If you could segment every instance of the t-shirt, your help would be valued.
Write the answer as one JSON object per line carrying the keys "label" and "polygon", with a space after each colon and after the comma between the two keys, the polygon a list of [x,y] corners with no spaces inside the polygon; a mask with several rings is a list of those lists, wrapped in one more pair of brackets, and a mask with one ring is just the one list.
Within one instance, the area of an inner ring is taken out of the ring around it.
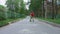
{"label": "t-shirt", "polygon": [[33,17],[34,15],[33,11],[30,15]]}

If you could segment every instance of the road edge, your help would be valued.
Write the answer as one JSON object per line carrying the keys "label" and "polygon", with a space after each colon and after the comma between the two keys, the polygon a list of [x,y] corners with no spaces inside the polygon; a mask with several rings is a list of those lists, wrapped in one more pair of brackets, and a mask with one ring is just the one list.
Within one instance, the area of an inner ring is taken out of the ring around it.
{"label": "road edge", "polygon": [[[0,27],[1,28],[13,23],[14,23],[21,20],[22,19],[18,19],[16,20],[15,20],[8,22],[8,24],[1,26]],[[22,20],[24,19],[23,17]]]}
{"label": "road edge", "polygon": [[38,19],[37,17],[38,20],[44,22],[53,26],[56,27],[60,28],[60,24],[57,24],[46,20]]}

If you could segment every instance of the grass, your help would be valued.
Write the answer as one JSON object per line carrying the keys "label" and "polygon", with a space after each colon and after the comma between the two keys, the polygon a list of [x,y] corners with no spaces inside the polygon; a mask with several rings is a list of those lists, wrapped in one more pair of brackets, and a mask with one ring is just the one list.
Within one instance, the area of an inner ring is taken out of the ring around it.
{"label": "grass", "polygon": [[14,19],[5,19],[7,20],[0,21],[0,27],[4,26],[5,25],[10,24],[8,22],[12,21]]}
{"label": "grass", "polygon": [[52,22],[59,24],[60,24],[60,19],[56,19],[52,20]]}
{"label": "grass", "polygon": [[0,22],[0,27],[10,24],[7,22],[11,22],[15,20],[24,19],[22,18],[18,18],[14,19],[8,19],[1,21]]}
{"label": "grass", "polygon": [[48,19],[42,18],[39,19],[45,20],[51,22],[58,24],[60,24],[60,18],[58,19],[54,19],[46,18]]}

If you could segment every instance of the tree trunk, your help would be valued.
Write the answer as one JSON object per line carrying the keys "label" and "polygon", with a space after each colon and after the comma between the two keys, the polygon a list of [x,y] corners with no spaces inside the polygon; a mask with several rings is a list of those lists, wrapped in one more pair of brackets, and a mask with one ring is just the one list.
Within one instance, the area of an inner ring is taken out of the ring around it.
{"label": "tree trunk", "polygon": [[47,0],[45,2],[45,20],[47,17]]}
{"label": "tree trunk", "polygon": [[56,18],[58,10],[57,7],[57,0],[55,0],[55,18]]}
{"label": "tree trunk", "polygon": [[54,0],[52,0],[52,19],[54,19]]}
{"label": "tree trunk", "polygon": [[42,19],[44,16],[44,10],[45,12],[44,7],[44,0],[42,2]]}

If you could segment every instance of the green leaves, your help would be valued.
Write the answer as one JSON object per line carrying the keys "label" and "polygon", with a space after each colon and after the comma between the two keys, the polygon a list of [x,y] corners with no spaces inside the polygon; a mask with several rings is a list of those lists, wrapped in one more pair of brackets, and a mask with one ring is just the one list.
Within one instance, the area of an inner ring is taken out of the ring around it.
{"label": "green leaves", "polygon": [[[7,2],[6,2],[9,12],[11,12],[11,14],[9,13],[11,16],[11,17],[16,17],[18,12],[19,16],[21,13],[21,15],[26,13],[25,9],[26,11],[25,6],[25,5],[23,0],[7,0]],[[13,15],[14,16],[12,16],[12,15]]]}
{"label": "green leaves", "polygon": [[36,16],[41,14],[38,14],[42,12],[39,10],[42,10],[42,1],[44,0],[31,0],[31,3],[29,7],[30,10],[34,11]]}
{"label": "green leaves", "polygon": [[0,5],[0,20],[2,20],[6,19],[6,8],[4,6]]}

